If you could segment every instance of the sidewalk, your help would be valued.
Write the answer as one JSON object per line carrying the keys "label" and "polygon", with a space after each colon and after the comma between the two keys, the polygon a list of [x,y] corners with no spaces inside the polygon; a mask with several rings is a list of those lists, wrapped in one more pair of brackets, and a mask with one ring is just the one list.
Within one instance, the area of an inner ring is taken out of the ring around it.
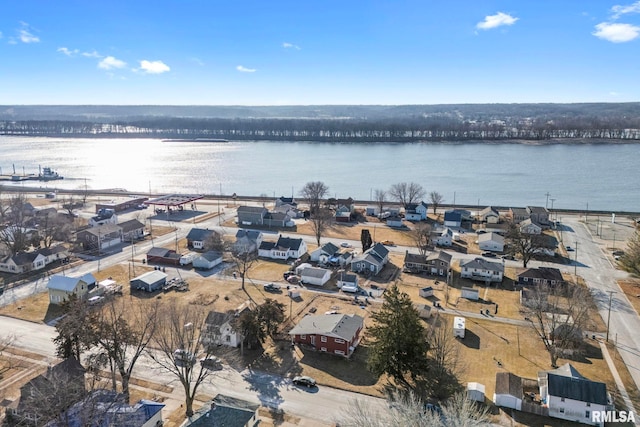
{"label": "sidewalk", "polygon": [[599,342],[602,353],[607,363],[616,383],[617,388],[625,403],[627,410],[632,411],[635,415],[636,411],[631,400],[621,379],[604,341],[600,339]]}

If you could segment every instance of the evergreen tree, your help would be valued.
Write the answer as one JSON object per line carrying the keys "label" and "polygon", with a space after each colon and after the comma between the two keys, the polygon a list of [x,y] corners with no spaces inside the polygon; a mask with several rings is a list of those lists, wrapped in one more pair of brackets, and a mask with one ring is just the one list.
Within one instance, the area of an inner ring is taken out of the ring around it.
{"label": "evergreen tree", "polygon": [[417,311],[413,306],[410,298],[407,294],[401,293],[395,285],[385,291],[383,304],[380,310],[371,314],[376,323],[369,330],[373,342],[368,361],[368,367],[376,375],[388,374],[396,382],[408,385],[407,374],[414,381],[427,372],[427,352],[429,348],[424,329]]}
{"label": "evergreen tree", "polygon": [[371,235],[368,229],[363,229],[361,232],[361,240],[363,252],[370,248],[372,245],[372,240]]}
{"label": "evergreen tree", "polygon": [[622,268],[628,272],[636,276],[640,276],[640,230],[636,230],[632,237],[631,237],[627,243],[627,248],[624,254],[620,259],[619,262]]}

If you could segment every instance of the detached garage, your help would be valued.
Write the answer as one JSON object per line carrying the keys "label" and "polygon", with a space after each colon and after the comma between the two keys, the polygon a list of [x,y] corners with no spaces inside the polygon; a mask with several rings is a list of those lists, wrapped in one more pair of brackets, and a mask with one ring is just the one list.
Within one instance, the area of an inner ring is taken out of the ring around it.
{"label": "detached garage", "polygon": [[301,271],[301,283],[308,284],[318,286],[323,286],[331,277],[331,271],[326,269],[312,267],[308,267]]}
{"label": "detached garage", "polygon": [[130,286],[131,290],[143,290],[149,292],[153,292],[161,289],[166,284],[167,274],[163,273],[164,272],[158,270],[154,270],[143,274],[135,278],[130,280]]}
{"label": "detached garage", "polygon": [[509,372],[498,372],[496,375],[496,385],[493,397],[494,402],[497,406],[514,409],[520,411],[522,406],[523,389],[522,382],[522,378]]}
{"label": "detached garage", "polygon": [[193,267],[196,269],[205,270],[209,270],[222,263],[222,253],[215,251],[208,251],[196,257],[192,262]]}

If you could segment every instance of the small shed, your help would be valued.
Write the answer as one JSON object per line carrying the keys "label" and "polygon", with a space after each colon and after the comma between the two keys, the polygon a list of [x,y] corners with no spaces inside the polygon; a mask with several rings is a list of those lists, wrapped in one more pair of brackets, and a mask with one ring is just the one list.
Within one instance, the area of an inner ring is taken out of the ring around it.
{"label": "small shed", "polygon": [[153,292],[157,290],[161,290],[164,285],[166,284],[167,274],[162,272],[158,270],[154,270],[145,273],[130,280],[130,286],[131,290],[143,290],[149,292]]}
{"label": "small shed", "polygon": [[297,275],[301,275],[301,274],[304,269],[312,267],[312,265],[308,263],[300,263],[295,269],[296,276]]}
{"label": "small shed", "polygon": [[431,305],[423,304],[414,304],[414,307],[417,311],[420,318],[427,319],[431,317],[432,306]]}
{"label": "small shed", "polygon": [[387,219],[386,223],[388,227],[400,228],[404,226],[404,225],[402,217],[398,216],[392,216],[388,218]]}
{"label": "small shed", "polygon": [[475,401],[483,403],[485,402],[485,385],[475,382],[469,382],[467,385],[467,398],[472,401]]}
{"label": "small shed", "polygon": [[313,285],[318,286],[323,286],[326,282],[330,280],[331,276],[331,270],[321,268],[313,267],[309,267],[302,270],[301,275],[301,282],[305,284]]}
{"label": "small shed", "polygon": [[425,298],[431,297],[434,295],[434,291],[433,287],[429,286],[430,287],[425,287],[419,290],[419,296]]}
{"label": "small shed", "polygon": [[474,301],[480,300],[479,299],[479,290],[477,289],[472,288],[468,287],[462,287],[461,290],[461,297],[467,299]]}
{"label": "small shed", "polygon": [[466,323],[466,319],[463,317],[456,317],[458,316],[454,317],[453,328],[454,337],[464,338],[465,337]]}
{"label": "small shed", "polygon": [[296,288],[293,288],[288,290],[288,294],[291,299],[296,299],[300,298],[300,290]]}

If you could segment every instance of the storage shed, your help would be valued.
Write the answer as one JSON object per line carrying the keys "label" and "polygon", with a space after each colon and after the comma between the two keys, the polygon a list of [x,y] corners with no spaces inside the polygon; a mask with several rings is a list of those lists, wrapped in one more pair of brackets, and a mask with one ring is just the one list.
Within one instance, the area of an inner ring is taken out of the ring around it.
{"label": "storage shed", "polygon": [[485,385],[475,382],[469,382],[467,385],[467,398],[472,401],[475,401],[483,403],[485,402]]}
{"label": "storage shed", "polygon": [[464,298],[474,301],[477,301],[479,298],[479,293],[478,289],[476,289],[468,287],[462,287],[461,290],[461,297]]}
{"label": "storage shed", "polygon": [[313,267],[309,267],[302,270],[301,274],[301,282],[305,284],[313,285],[318,286],[323,286],[331,277],[331,270],[321,268]]}
{"label": "storage shed", "polygon": [[161,271],[157,270],[153,270],[155,271],[150,271],[130,280],[130,286],[131,290],[143,290],[149,292],[153,292],[157,290],[161,290],[166,283],[167,275]]}
{"label": "storage shed", "polygon": [[434,291],[433,287],[429,286],[430,287],[426,287],[419,290],[419,296],[422,297],[426,298],[430,297],[434,295]]}
{"label": "storage shed", "polygon": [[192,264],[195,269],[208,270],[222,263],[223,258],[221,253],[216,251],[208,251],[193,259]]}
{"label": "storage shed", "polygon": [[458,316],[454,317],[453,328],[454,337],[464,338],[465,337],[466,323],[466,319],[463,317],[456,317]]}

